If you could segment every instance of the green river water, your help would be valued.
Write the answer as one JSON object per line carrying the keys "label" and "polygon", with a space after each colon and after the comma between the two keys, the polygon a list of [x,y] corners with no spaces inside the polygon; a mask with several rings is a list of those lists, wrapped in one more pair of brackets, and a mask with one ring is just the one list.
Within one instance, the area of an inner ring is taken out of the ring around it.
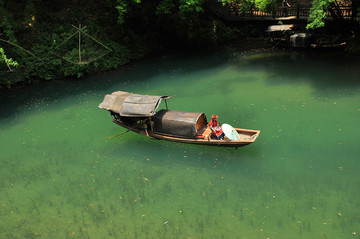
{"label": "green river water", "polygon": [[[227,50],[220,52],[177,57],[169,56],[136,63],[123,70],[80,80],[76,79],[29,87],[1,95],[0,125],[0,238],[82,238],[86,239],[129,238],[317,238],[321,239],[340,238],[360,238],[360,139],[360,77],[359,58],[284,52],[241,52]],[[237,149],[201,146],[154,140],[131,132],[118,137],[108,138],[125,130],[114,124],[109,113],[97,107],[105,95],[119,90],[142,94],[173,96],[168,102],[170,109],[210,114],[218,114],[220,123],[228,123],[236,127],[262,130],[256,143]]]}

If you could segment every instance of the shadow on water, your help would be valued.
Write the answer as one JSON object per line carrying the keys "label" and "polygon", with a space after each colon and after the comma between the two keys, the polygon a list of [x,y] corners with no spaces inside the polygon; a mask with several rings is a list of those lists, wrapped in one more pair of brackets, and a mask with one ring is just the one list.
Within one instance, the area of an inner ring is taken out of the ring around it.
{"label": "shadow on water", "polygon": [[225,171],[229,174],[236,174],[239,169],[245,174],[249,173],[250,178],[255,178],[259,176],[254,171],[260,172],[258,166],[261,160],[263,160],[261,156],[261,149],[262,145],[259,143],[236,149],[232,148],[188,144],[172,142],[147,138],[144,136],[131,133],[126,136],[121,136],[115,139],[110,139],[113,143],[121,146],[113,148],[113,150],[109,153],[113,155],[123,156],[127,153],[126,158],[130,158],[134,160],[135,163],[147,163],[157,167],[162,167],[165,165],[169,168],[173,167],[205,169],[223,172]]}
{"label": "shadow on water", "polygon": [[267,72],[266,80],[269,84],[274,85],[304,83],[310,84],[316,90],[316,94],[322,95],[325,90],[338,90],[349,89],[360,84],[360,80],[358,76],[360,73],[360,68],[356,67],[360,64],[360,58],[357,56],[350,56],[343,53],[330,53],[306,52],[284,51],[272,51],[270,52],[260,52],[237,56],[235,60],[238,61],[237,66],[240,72],[245,67],[251,66]]}

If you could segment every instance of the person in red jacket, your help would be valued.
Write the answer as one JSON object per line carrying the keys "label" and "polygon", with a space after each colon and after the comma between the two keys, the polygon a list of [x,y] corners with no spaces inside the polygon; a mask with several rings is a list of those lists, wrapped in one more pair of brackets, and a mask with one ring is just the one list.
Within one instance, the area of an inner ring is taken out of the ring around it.
{"label": "person in red jacket", "polygon": [[216,115],[212,115],[212,119],[209,123],[210,128],[215,135],[216,135],[217,139],[222,140],[223,140],[225,135],[224,134],[222,129],[217,119],[219,117]]}

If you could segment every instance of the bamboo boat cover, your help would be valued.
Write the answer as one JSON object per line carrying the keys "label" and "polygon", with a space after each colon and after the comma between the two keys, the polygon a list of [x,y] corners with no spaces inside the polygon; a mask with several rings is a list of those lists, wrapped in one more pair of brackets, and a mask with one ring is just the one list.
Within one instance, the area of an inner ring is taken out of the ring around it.
{"label": "bamboo boat cover", "polygon": [[165,96],[154,96],[135,94],[127,92],[121,91],[117,91],[109,95],[109,94],[105,96],[103,102],[99,106],[99,108],[114,112],[120,114],[120,116],[131,117],[147,117],[155,115],[156,111],[160,104],[162,99],[167,99],[171,97]]}
{"label": "bamboo boat cover", "polygon": [[265,31],[268,32],[272,32],[287,31],[293,30],[294,26],[294,24],[287,24],[289,25],[283,24],[285,25],[274,25],[268,26],[267,30]]}
{"label": "bamboo boat cover", "polygon": [[186,112],[171,110],[160,110],[154,117],[154,132],[160,134],[177,137],[188,138],[195,138],[199,131],[206,127],[206,117],[204,113],[198,113]]}

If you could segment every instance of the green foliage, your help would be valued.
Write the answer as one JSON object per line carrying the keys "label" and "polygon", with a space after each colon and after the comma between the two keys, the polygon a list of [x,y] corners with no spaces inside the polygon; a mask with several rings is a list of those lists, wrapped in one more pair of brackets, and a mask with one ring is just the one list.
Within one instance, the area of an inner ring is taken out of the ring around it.
{"label": "green foliage", "polygon": [[0,7],[0,29],[4,32],[6,37],[14,42],[16,42],[15,38],[14,37],[14,33],[12,28],[12,24],[10,23],[9,16],[8,12],[4,10],[4,9]]}
{"label": "green foliage", "polygon": [[279,2],[278,0],[255,0],[255,6],[258,8],[262,11],[267,12],[271,12],[275,10]]}
{"label": "green foliage", "polygon": [[35,3],[36,2],[38,2],[38,0],[34,0],[32,1],[27,1],[24,9],[24,13],[23,15],[24,17],[23,22],[28,24],[29,26],[33,26],[34,20],[32,19],[35,19],[34,16],[36,12]]}
{"label": "green foliage", "polygon": [[181,16],[185,17],[189,14],[197,13],[202,12],[204,11],[203,6],[205,2],[205,0],[180,0],[179,12]]}
{"label": "green foliage", "polygon": [[0,62],[5,62],[9,69],[10,70],[12,70],[11,66],[13,67],[17,67],[19,66],[18,62],[15,61],[11,58],[7,58],[7,57],[3,48],[0,48]]}
{"label": "green foliage", "polygon": [[244,37],[245,33],[241,30],[235,27],[231,27],[224,24],[223,22],[219,21],[215,21],[213,22],[212,37],[215,39],[213,40],[218,40],[221,42],[225,42],[232,41],[237,39],[241,39]]}
{"label": "green foliage", "polygon": [[160,2],[156,9],[156,13],[157,15],[166,14],[171,14],[175,11],[176,3],[172,0],[164,0]]}
{"label": "green foliage", "polygon": [[141,0],[117,0],[117,5],[115,7],[118,11],[118,23],[121,25],[125,23],[125,19],[126,15],[128,12],[128,8],[130,7],[130,3],[135,3],[140,4],[141,2]]}
{"label": "green foliage", "polygon": [[125,15],[127,12],[127,5],[125,1],[118,1],[118,6],[117,4],[116,8],[118,11],[118,23],[120,24],[124,24],[125,22],[125,18],[124,20]]}
{"label": "green foliage", "polygon": [[195,14],[199,13],[204,12],[204,6],[207,0],[162,0],[157,6],[155,12],[158,15],[163,15],[161,14],[167,15],[174,14],[174,16],[180,16],[183,20],[187,20],[193,18]]}
{"label": "green foliage", "polygon": [[248,11],[253,8],[256,8],[262,11],[267,12],[271,12],[275,10],[279,2],[279,0],[235,0],[222,0],[224,6],[227,5],[231,5],[235,3],[241,6],[240,12],[243,12]]}
{"label": "green foliage", "polygon": [[308,19],[308,23],[306,27],[307,29],[311,29],[315,28],[324,27],[325,25],[324,18],[325,20],[326,14],[326,9],[328,9],[330,4],[331,0],[314,0],[312,4],[312,6],[310,10],[310,14]]}
{"label": "green foliage", "polygon": [[92,64],[96,69],[100,69],[102,70],[104,69],[109,70],[116,69],[121,66],[129,62],[133,57],[131,51],[124,45],[111,41],[113,42],[108,42],[107,44],[112,50],[112,52],[104,57],[100,59]]}

